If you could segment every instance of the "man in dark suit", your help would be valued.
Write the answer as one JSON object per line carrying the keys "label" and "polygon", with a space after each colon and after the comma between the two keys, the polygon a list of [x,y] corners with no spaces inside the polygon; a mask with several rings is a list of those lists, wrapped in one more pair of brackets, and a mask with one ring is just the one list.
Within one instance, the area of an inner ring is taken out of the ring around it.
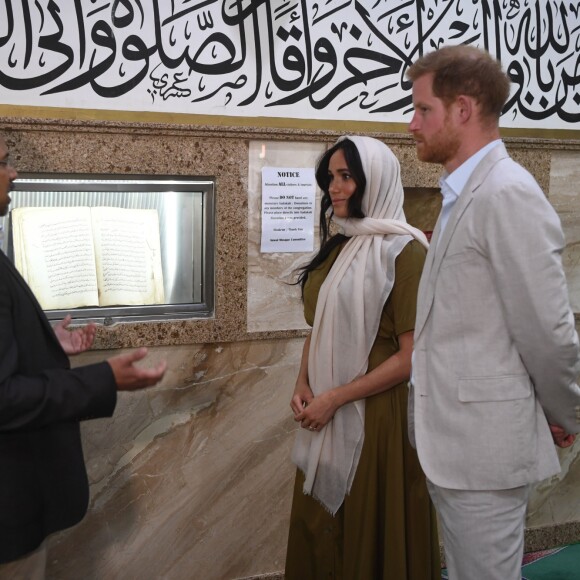
{"label": "man in dark suit", "polygon": [[[132,390],[154,385],[163,377],[166,366],[165,361],[150,369],[137,368],[134,363],[146,356],[146,349],[140,349],[128,354],[116,356],[97,364],[71,369],[67,355],[79,353],[89,348],[94,340],[95,328],[92,324],[72,332],[66,329],[71,320],[69,316],[53,329],[26,283],[6,256],[0,251],[0,578],[43,578],[46,558],[44,540],[50,534],[78,523],[84,516],[88,505],[89,491],[81,444],[79,421],[94,418],[111,416],[115,407],[117,390]],[[0,215],[7,215],[10,200],[9,191],[18,174],[11,164],[5,140],[0,136]]]}

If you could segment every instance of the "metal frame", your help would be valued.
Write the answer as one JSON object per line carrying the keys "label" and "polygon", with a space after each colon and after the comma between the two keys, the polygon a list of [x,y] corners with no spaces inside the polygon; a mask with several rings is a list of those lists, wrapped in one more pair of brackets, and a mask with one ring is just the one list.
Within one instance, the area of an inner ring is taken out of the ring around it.
{"label": "metal frame", "polygon": [[[192,229],[192,243],[197,228],[201,227],[202,233],[197,241],[203,245],[200,252],[202,264],[191,264],[193,281],[199,279],[198,288],[194,287],[191,303],[187,303],[139,306],[97,307],[84,307],[70,310],[46,310],[47,317],[52,320],[61,319],[67,314],[71,314],[72,318],[81,322],[91,321],[107,325],[111,325],[118,322],[137,322],[174,319],[209,318],[214,317],[215,278],[214,274],[215,226],[215,182],[212,178],[202,177],[175,176],[127,175],[32,173],[22,173],[14,184],[15,198],[18,191],[35,192],[133,192],[143,193],[152,192],[202,192],[202,214],[191,218],[197,220]],[[8,256],[13,259],[11,236],[7,236],[2,245]],[[9,217],[4,219],[4,229],[10,233]]]}

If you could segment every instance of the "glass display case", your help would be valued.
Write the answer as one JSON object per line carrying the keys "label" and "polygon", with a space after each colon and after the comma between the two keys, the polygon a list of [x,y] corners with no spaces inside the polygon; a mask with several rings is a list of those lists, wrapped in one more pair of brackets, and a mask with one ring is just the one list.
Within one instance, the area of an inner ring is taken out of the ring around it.
{"label": "glass display case", "polygon": [[214,183],[211,179],[174,176],[20,174],[11,193],[11,212],[0,220],[2,232],[1,247],[21,272],[38,298],[49,319],[58,319],[69,313],[80,322],[94,321],[109,325],[117,322],[212,317],[214,308]]}

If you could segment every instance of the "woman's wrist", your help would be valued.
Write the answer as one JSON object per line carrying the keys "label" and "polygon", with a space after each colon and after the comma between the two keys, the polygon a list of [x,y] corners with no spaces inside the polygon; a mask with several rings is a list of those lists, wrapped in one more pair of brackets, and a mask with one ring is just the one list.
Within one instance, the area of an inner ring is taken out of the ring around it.
{"label": "woman's wrist", "polygon": [[330,390],[326,393],[332,406],[334,407],[334,410],[336,410],[345,404],[348,401],[345,401],[342,393],[340,387],[338,388],[334,388]]}
{"label": "woman's wrist", "polygon": [[353,389],[355,384],[359,379],[357,378],[349,383],[333,389],[328,392],[333,392],[333,399],[335,402],[337,408],[349,403],[356,401],[360,397],[354,396]]}
{"label": "woman's wrist", "polygon": [[305,377],[301,376],[298,376],[296,381],[296,385],[308,385],[308,381]]}
{"label": "woman's wrist", "polygon": [[295,388],[294,391],[297,392],[302,392],[310,388],[307,380],[299,376],[295,384]]}

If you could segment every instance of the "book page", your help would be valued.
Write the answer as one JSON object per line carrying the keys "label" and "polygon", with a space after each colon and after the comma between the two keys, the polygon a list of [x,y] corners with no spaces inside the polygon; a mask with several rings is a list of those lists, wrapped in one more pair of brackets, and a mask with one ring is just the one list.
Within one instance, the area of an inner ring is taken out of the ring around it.
{"label": "book page", "polygon": [[100,300],[100,306],[164,304],[164,292],[161,262],[159,224],[157,210],[151,209],[127,209],[111,207],[97,207],[91,209]]}
{"label": "book page", "polygon": [[39,301],[44,310],[67,309],[85,306],[98,306],[98,296],[96,271],[90,214],[89,207],[62,207],[54,208],[44,207],[42,208],[17,208],[12,211],[13,242],[15,257],[15,264]]}

